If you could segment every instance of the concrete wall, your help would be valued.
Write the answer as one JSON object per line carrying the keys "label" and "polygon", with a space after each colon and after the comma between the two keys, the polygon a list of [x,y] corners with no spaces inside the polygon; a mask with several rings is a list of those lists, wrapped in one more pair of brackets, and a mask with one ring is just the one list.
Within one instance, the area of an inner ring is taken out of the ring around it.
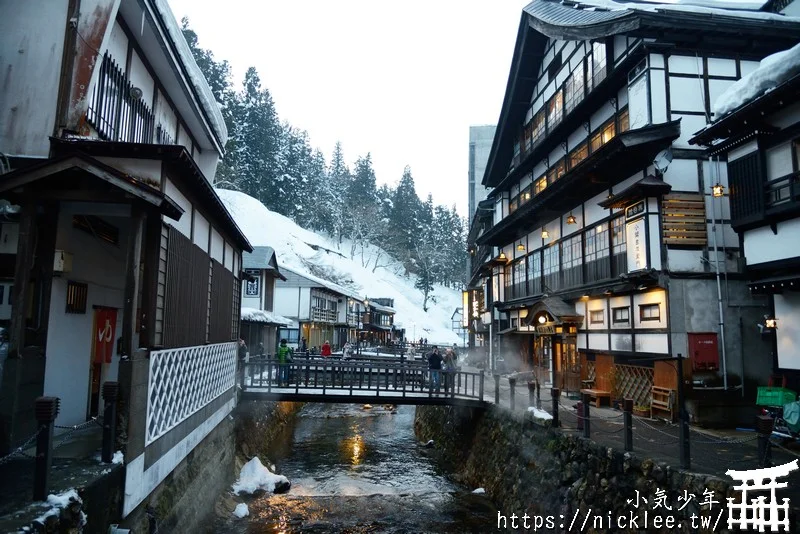
{"label": "concrete wall", "polygon": [[[92,351],[94,309],[95,305],[118,309],[114,341],[121,336],[123,299],[125,282],[124,269],[128,239],[128,219],[121,207],[99,204],[63,203],[60,211],[56,241],[56,248],[73,254],[72,271],[53,279],[47,343],[47,363],[45,375],[44,394],[61,398],[61,409],[56,425],[72,425],[86,421]],[[74,214],[97,215],[119,228],[119,245],[113,245],[72,227],[72,219]],[[85,314],[65,313],[66,292],[68,280],[89,284]],[[111,364],[103,364],[102,382],[117,379],[118,360],[115,342]]]}
{"label": "concrete wall", "polygon": [[57,100],[68,5],[67,1],[32,0],[24,2],[3,1],[0,5],[0,126],[0,151],[7,155],[48,156],[50,144],[48,137],[54,133]]}

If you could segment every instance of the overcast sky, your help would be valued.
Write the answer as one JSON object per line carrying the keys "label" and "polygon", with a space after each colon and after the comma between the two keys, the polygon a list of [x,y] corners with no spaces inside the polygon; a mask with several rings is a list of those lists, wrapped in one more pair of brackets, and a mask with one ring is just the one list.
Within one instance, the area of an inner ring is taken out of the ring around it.
{"label": "overcast sky", "polygon": [[371,152],[378,183],[396,184],[406,165],[410,165],[420,197],[433,193],[435,203],[457,205],[460,214],[466,217],[469,125],[497,124],[524,0],[408,0],[404,1],[364,0],[168,0],[177,19],[188,16],[203,48],[211,49],[217,59],[230,61],[237,85],[248,67],[255,66],[275,101],[280,118],[309,133],[312,145],[321,149],[329,161],[335,141],[340,140],[350,168],[358,156]]}

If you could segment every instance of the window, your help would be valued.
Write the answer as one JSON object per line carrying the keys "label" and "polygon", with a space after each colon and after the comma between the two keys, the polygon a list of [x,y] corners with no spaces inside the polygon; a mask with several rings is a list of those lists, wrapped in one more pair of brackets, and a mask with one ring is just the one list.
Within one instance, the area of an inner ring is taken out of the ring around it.
{"label": "window", "polygon": [[604,310],[590,310],[590,324],[604,324],[604,314],[605,316]]}
{"label": "window", "polygon": [[529,284],[529,295],[535,295],[542,293],[541,284],[541,258],[540,253],[537,251],[528,256],[527,265],[527,276]]}
{"label": "window", "polygon": [[583,264],[582,235],[580,233],[561,242],[562,254],[562,270],[564,281],[564,287],[570,287],[577,286],[583,284],[582,269]]}
{"label": "window", "polygon": [[554,290],[560,287],[560,261],[559,254],[560,248],[557,244],[544,249],[543,254],[543,263],[546,288],[543,288],[543,291]]}
{"label": "window", "polygon": [[547,119],[548,127],[551,128],[559,124],[562,118],[563,104],[563,94],[560,88],[549,101],[547,106],[548,114]]}
{"label": "window", "polygon": [[615,134],[615,125],[613,119],[601,127],[596,133],[592,135],[590,143],[591,152],[593,153],[614,138]]}
{"label": "window", "polygon": [[606,223],[601,223],[587,230],[585,234],[586,249],[585,250],[585,261],[586,281],[589,282],[606,279],[611,276],[611,267],[610,263],[606,258],[610,255],[609,246],[609,225]]}
{"label": "window", "polygon": [[563,159],[562,159],[547,171],[547,183],[552,184],[565,174],[565,164]]}
{"label": "window", "polygon": [[547,186],[547,177],[543,176],[536,181],[534,185],[534,194],[536,195],[544,191]]}
{"label": "window", "polygon": [[526,262],[524,258],[513,263],[514,289],[514,298],[517,298],[525,296],[526,290]]}
{"label": "window", "polygon": [[622,254],[626,253],[626,236],[623,217],[618,217],[612,221],[612,242],[614,255]]}
{"label": "window", "polygon": [[641,321],[660,321],[660,304],[656,303],[657,304],[644,304],[639,306],[640,318]]}
{"label": "window", "polygon": [[606,48],[605,43],[601,42],[593,42],[592,59],[592,69],[593,73],[592,80],[592,86],[595,87],[606,77]]}
{"label": "window", "polygon": [[565,86],[565,102],[566,112],[570,111],[583,99],[585,83],[584,66],[582,61],[568,79]]}
{"label": "window", "polygon": [[85,314],[86,312],[88,289],[88,284],[70,281],[68,281],[67,284],[66,307],[66,313],[79,314]]}
{"label": "window", "polygon": [[544,110],[541,110],[533,117],[532,122],[532,143],[535,144],[545,135],[545,115]]}
{"label": "window", "polygon": [[578,165],[582,161],[588,156],[588,145],[584,142],[576,148],[570,153],[568,158],[569,168],[571,169]]}
{"label": "window", "polygon": [[513,298],[512,295],[513,276],[512,265],[506,265],[504,269],[504,283],[505,291],[503,300],[507,300]]}
{"label": "window", "polygon": [[629,324],[630,320],[629,315],[629,307],[618,307],[612,309],[612,320],[614,324]]}
{"label": "window", "polygon": [[626,108],[619,114],[618,119],[618,129],[619,133],[622,133],[628,131],[630,127],[629,124],[629,118],[628,109]]}
{"label": "window", "polygon": [[288,343],[299,343],[299,329],[279,328],[278,335],[279,339],[286,339]]}

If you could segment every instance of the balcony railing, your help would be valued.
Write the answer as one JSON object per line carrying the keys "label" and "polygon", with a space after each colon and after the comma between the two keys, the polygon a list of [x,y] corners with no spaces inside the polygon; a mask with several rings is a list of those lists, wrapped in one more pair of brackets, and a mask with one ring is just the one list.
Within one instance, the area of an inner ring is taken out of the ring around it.
{"label": "balcony railing", "polygon": [[107,52],[103,57],[99,71],[99,76],[90,97],[86,118],[88,123],[95,128],[99,137],[104,140],[138,143],[153,143],[155,116],[141,96],[141,91],[132,85],[122,70]]}
{"label": "balcony railing", "polygon": [[781,206],[787,203],[800,201],[800,173],[796,172],[786,176],[767,182],[766,187],[766,196],[765,200],[767,208]]}
{"label": "balcony railing", "polygon": [[313,321],[328,322],[332,323],[336,321],[338,314],[338,312],[334,310],[323,309],[315,307],[312,307],[311,312],[311,320]]}

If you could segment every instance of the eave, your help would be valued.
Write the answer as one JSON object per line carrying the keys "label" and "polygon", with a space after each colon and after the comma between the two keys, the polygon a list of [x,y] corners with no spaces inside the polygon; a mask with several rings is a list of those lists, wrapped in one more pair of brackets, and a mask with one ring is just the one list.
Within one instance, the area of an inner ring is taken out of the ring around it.
{"label": "eave", "polygon": [[80,152],[95,156],[160,160],[174,166],[181,178],[187,181],[193,193],[198,196],[202,204],[229,233],[231,237],[242,250],[252,252],[253,248],[224,205],[211,185],[185,148],[180,145],[169,145],[100,141],[81,139],[63,139],[51,137],[51,144],[55,153],[60,154]]}
{"label": "eave", "polygon": [[660,196],[669,192],[673,187],[660,179],[648,174],[648,176],[636,182],[619,193],[604,201],[599,203],[600,206],[607,209],[620,209],[634,201],[642,198]]}
{"label": "eave", "polygon": [[680,136],[680,120],[627,131],[616,136],[556,181],[478,238],[477,243],[502,246],[526,234],[545,223],[561,215],[576,204],[598,194],[652,163],[654,156]]}

